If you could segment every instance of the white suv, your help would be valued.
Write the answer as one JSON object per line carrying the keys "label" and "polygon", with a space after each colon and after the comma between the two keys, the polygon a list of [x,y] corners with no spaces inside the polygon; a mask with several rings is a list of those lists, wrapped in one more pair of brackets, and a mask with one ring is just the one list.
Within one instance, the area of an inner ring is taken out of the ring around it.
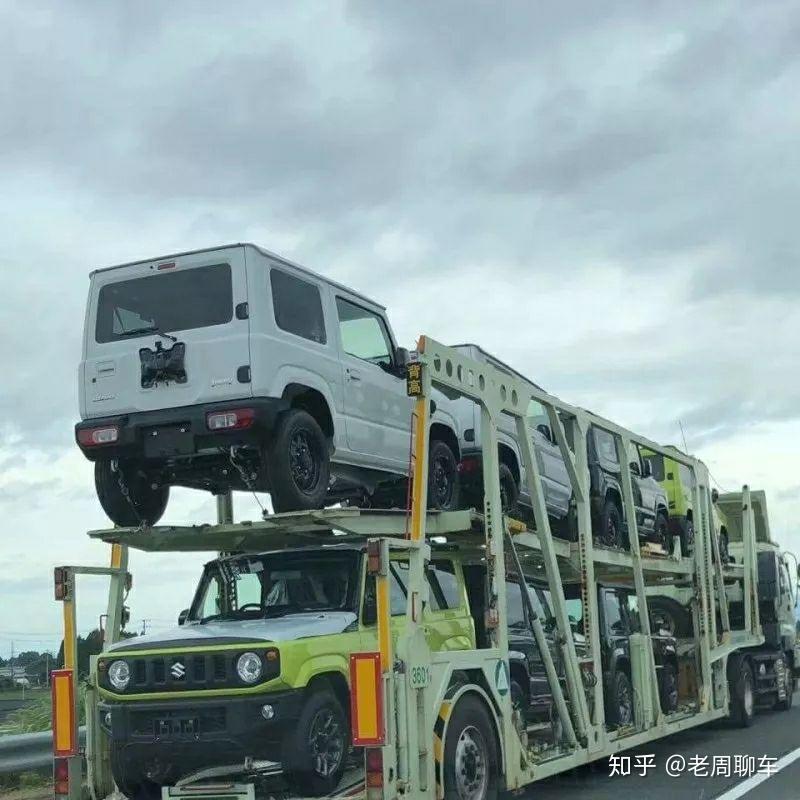
{"label": "white suv", "polygon": [[[100,503],[114,523],[126,526],[155,523],[163,514],[172,484],[222,493],[232,489],[270,492],[275,511],[303,510],[343,501],[361,504],[405,505],[412,405],[404,384],[409,353],[396,345],[383,307],[351,290],[251,244],[238,244],[116,266],[92,272],[80,369],[81,422],[76,425],[76,439],[83,453],[95,464],[95,482]],[[449,400],[438,395],[431,424],[429,503],[436,509],[458,508],[459,433]]]}

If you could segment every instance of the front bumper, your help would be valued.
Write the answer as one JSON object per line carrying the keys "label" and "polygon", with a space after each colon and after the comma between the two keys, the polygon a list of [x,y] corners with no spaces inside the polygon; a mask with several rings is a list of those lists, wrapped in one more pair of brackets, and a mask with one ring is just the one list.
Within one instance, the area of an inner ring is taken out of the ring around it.
{"label": "front bumper", "polygon": [[[113,458],[161,461],[177,458],[186,458],[208,451],[235,446],[258,447],[272,433],[278,415],[289,408],[288,402],[282,398],[262,397],[203,404],[90,419],[79,422],[75,427],[76,442],[88,460],[93,461]],[[249,427],[239,430],[208,431],[206,420],[208,413],[235,410],[244,408],[253,409],[255,418]],[[84,446],[78,437],[81,431],[110,426],[118,427],[118,440],[111,445]]]}
{"label": "front bumper", "polygon": [[[148,781],[161,784],[171,784],[187,774],[205,767],[242,764],[246,758],[282,761],[282,742],[287,733],[297,722],[304,701],[304,692],[298,689],[243,698],[223,697],[179,701],[104,703],[99,704],[100,726],[110,739],[112,764],[116,778],[130,785]],[[273,716],[266,720],[262,711],[265,704],[271,705]]]}

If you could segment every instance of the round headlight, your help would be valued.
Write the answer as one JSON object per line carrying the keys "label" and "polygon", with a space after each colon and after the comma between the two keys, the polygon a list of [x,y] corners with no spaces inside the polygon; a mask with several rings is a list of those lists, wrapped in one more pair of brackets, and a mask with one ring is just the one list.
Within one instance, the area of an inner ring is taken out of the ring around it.
{"label": "round headlight", "polygon": [[108,670],[108,678],[112,687],[118,691],[124,691],[128,686],[130,679],[130,669],[128,663],[122,660],[118,660],[111,663]]}
{"label": "round headlight", "polygon": [[262,674],[263,670],[261,659],[254,653],[250,652],[246,652],[239,657],[236,664],[237,672],[241,680],[245,683],[252,684],[258,681]]}

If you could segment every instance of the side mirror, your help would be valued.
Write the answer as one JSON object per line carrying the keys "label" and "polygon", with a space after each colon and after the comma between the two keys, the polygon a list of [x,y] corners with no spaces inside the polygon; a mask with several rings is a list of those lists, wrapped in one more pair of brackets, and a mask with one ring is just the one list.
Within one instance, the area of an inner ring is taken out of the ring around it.
{"label": "side mirror", "polygon": [[408,349],[401,347],[397,347],[395,350],[395,365],[398,371],[402,371],[404,374],[410,361],[410,355]]}
{"label": "side mirror", "polygon": [[641,472],[638,462],[630,462],[630,470],[633,475],[640,476]]}
{"label": "side mirror", "polygon": [[718,500],[719,494],[718,490],[714,487],[711,492],[711,496],[712,502],[716,504]]}
{"label": "side mirror", "polygon": [[362,616],[362,621],[364,625],[373,625],[377,623],[377,604],[376,597],[365,596],[363,605]]}
{"label": "side mirror", "polygon": [[180,626],[184,625],[185,622],[188,617],[189,613],[189,609],[184,609],[179,613],[178,620],[178,625]]}
{"label": "side mirror", "polygon": [[653,473],[651,461],[644,459],[643,464],[643,477],[647,478],[652,476]]}

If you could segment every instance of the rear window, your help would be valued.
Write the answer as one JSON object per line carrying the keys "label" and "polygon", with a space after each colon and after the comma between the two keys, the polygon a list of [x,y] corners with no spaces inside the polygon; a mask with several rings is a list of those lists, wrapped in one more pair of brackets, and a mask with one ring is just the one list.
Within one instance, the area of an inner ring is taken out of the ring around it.
{"label": "rear window", "polygon": [[643,457],[650,465],[652,473],[652,477],[656,480],[660,482],[665,480],[664,457],[660,454],[649,454]]}
{"label": "rear window", "polygon": [[315,285],[280,270],[272,269],[270,275],[274,313],[277,326],[285,331],[321,344],[326,344],[326,333],[319,289]]}
{"label": "rear window", "polygon": [[161,273],[104,285],[99,291],[95,337],[98,344],[143,336],[158,330],[166,332],[181,331],[224,324],[231,321],[233,314],[231,271],[228,263]]}

